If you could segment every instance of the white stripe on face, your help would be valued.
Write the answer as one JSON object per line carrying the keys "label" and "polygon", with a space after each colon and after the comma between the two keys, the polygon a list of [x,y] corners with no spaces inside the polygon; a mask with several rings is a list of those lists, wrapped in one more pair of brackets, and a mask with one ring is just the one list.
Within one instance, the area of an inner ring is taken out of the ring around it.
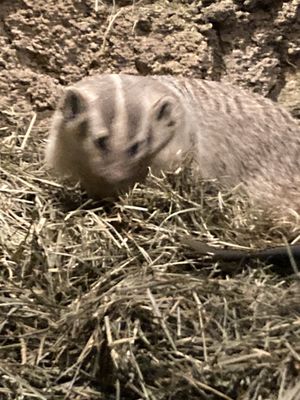
{"label": "white stripe on face", "polygon": [[115,149],[125,149],[127,144],[128,138],[128,117],[127,113],[126,106],[125,92],[123,88],[122,76],[118,75],[112,75],[111,77],[115,86],[115,117],[112,123],[111,131],[112,135],[110,139],[111,139],[112,147]]}

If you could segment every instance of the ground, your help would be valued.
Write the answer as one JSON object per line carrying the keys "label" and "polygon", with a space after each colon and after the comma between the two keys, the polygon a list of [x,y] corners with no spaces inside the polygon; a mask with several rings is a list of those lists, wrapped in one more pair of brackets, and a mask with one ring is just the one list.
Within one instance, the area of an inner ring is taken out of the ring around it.
{"label": "ground", "polygon": [[0,132],[1,148],[0,171],[0,310],[0,398],[7,399],[233,399],[296,400],[300,398],[300,291],[296,271],[286,276],[287,266],[281,266],[279,273],[259,263],[244,266],[232,265],[227,270],[218,264],[199,259],[179,242],[182,237],[191,233],[205,241],[251,247],[268,246],[286,239],[297,241],[299,226],[274,226],[244,199],[223,191],[215,182],[199,182],[187,169],[161,179],[153,177],[113,204],[92,203],[79,188],[57,180],[43,165],[43,152],[51,115],[63,87],[87,75],[104,72],[123,72],[147,74],[180,74],[208,79],[229,81],[283,103],[296,118],[300,117],[300,6],[298,0],[138,1],[99,2],[95,0],[0,0]]}

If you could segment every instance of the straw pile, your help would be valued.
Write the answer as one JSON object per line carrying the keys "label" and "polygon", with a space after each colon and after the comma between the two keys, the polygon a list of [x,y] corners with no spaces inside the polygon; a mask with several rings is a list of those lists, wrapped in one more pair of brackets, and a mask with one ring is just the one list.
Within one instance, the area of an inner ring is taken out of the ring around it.
{"label": "straw pile", "polygon": [[[182,237],[191,234],[206,242],[259,248],[282,242],[283,230],[270,225],[268,218],[252,208],[245,199],[233,192],[227,193],[214,182],[199,182],[188,168],[163,178],[150,177],[144,185],[139,185],[115,203],[96,203],[89,200],[79,187],[59,182],[44,170],[40,150],[44,145],[42,138],[29,132],[23,136],[9,135],[6,129],[2,138],[0,177],[0,286],[1,290],[0,347],[0,399],[191,399],[300,400],[300,297],[299,282],[293,274],[284,276],[273,272],[270,266],[254,263],[241,269],[231,264],[231,273],[224,272],[221,265],[199,258],[180,243]],[[293,235],[293,227],[289,227],[289,234]]]}

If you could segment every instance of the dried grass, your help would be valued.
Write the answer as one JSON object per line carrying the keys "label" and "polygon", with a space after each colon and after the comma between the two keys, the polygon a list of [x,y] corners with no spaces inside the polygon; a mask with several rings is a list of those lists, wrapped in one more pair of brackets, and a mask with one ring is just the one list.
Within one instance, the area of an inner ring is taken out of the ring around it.
{"label": "dried grass", "polygon": [[293,226],[286,230],[271,226],[267,216],[253,209],[246,200],[235,193],[226,193],[214,182],[198,182],[189,168],[164,178],[150,177],[145,186],[140,185],[114,204],[90,202],[79,188],[58,183],[43,169],[40,149],[44,146],[33,121],[28,130],[8,136],[9,128],[1,130],[0,203],[0,311],[0,398],[7,399],[239,399],[296,400],[300,398],[299,376],[300,366],[300,298],[299,281],[276,274],[264,265],[248,266],[229,275],[221,271],[219,264],[195,258],[180,242],[181,237],[192,234],[207,242],[232,244],[249,247],[261,247],[282,242],[282,235],[293,235]]}

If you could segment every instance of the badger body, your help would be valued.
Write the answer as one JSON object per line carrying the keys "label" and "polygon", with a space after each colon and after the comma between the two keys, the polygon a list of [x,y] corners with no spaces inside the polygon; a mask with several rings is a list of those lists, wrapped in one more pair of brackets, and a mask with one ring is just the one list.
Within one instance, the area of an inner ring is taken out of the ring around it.
{"label": "badger body", "polygon": [[86,78],[66,89],[55,111],[46,149],[46,162],[60,174],[71,176],[80,181],[90,195],[96,198],[111,197],[127,190],[146,177],[149,166],[155,174],[165,170],[172,170],[182,165],[188,155],[192,159],[196,174],[203,179],[215,178],[231,186],[241,184],[251,198],[263,205],[300,211],[300,125],[285,109],[268,99],[224,83],[188,78],[165,76],[142,76],[105,74]]}

